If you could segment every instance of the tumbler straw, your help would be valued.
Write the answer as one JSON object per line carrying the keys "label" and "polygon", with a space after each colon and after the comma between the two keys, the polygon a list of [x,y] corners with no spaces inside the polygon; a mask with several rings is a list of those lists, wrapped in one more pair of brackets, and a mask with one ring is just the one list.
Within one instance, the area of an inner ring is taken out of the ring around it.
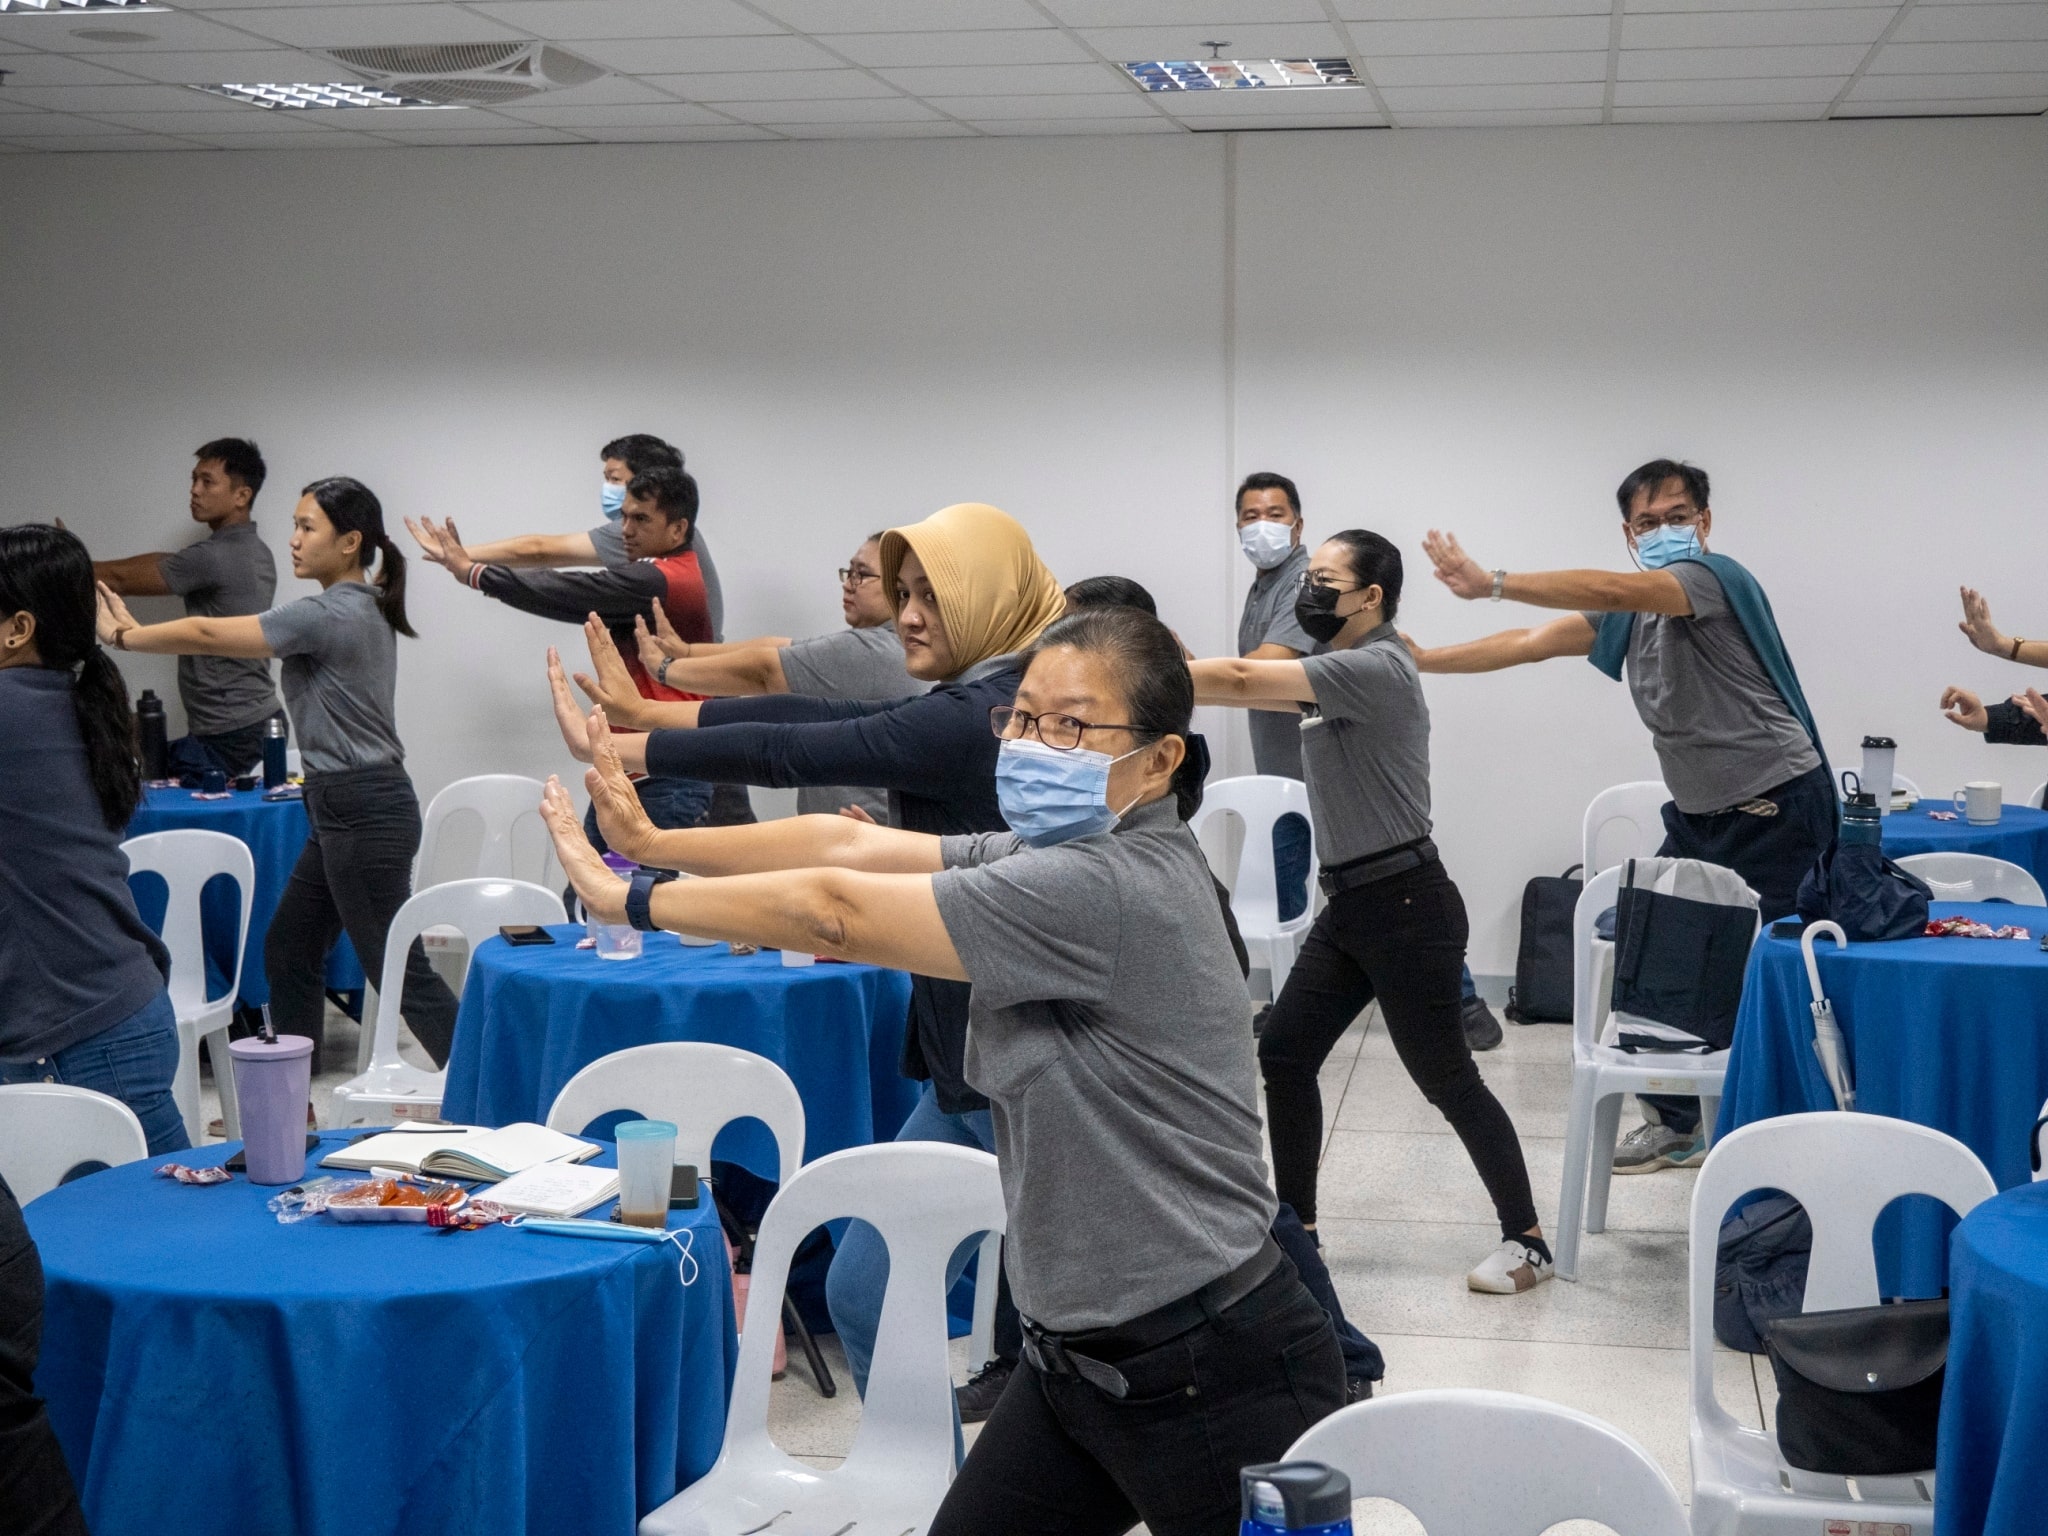
{"label": "tumbler straw", "polygon": [[270,1004],[266,1002],[260,1006],[261,1020],[260,1034],[263,1041],[268,1044],[277,1044],[277,1037],[272,1021]]}

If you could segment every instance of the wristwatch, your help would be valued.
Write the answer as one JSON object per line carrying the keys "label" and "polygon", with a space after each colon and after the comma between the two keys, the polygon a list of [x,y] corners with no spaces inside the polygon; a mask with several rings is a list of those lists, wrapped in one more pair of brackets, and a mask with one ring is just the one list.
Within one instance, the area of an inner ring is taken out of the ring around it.
{"label": "wristwatch", "polygon": [[2020,637],[2013,637],[2008,653],[2008,659],[2016,661],[2021,647],[2028,642]]}
{"label": "wristwatch", "polygon": [[650,905],[653,889],[659,884],[677,879],[677,872],[672,870],[651,869],[642,867],[631,876],[625,907],[628,921],[633,928],[645,931],[654,931],[658,928],[651,916]]}
{"label": "wristwatch", "polygon": [[1490,600],[1496,603],[1502,601],[1504,592],[1504,585],[1507,573],[1504,569],[1497,569],[1492,572],[1492,582]]}
{"label": "wristwatch", "polygon": [[664,655],[655,673],[655,678],[658,684],[666,687],[666,680],[670,666],[674,658]]}

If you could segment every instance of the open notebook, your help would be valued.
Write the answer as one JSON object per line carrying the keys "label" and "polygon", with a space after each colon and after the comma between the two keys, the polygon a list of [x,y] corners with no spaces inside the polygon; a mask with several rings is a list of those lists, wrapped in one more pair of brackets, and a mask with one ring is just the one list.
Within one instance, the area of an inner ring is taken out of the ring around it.
{"label": "open notebook", "polygon": [[362,1138],[322,1159],[321,1167],[361,1170],[388,1167],[413,1174],[495,1182],[549,1162],[580,1163],[596,1155],[601,1148],[589,1142],[528,1121],[497,1128],[463,1127],[388,1132]]}

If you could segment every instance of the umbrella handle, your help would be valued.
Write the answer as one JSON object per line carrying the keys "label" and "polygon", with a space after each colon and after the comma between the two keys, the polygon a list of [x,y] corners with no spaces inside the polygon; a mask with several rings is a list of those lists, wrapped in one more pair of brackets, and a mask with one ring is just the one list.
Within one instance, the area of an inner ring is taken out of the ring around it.
{"label": "umbrella handle", "polygon": [[1821,920],[1806,926],[1800,941],[1803,958],[1813,1000],[1817,1003],[1826,1001],[1820,979],[1814,951],[1815,936],[1825,933],[1833,937],[1838,948],[1846,947],[1846,936],[1842,928],[1831,920]]}

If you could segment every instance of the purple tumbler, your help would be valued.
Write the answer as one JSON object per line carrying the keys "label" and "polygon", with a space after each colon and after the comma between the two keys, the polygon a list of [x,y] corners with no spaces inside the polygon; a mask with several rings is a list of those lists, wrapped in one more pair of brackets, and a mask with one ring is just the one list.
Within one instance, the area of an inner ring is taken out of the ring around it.
{"label": "purple tumbler", "polygon": [[229,1041],[249,1182],[261,1185],[284,1185],[297,1182],[305,1172],[306,1109],[309,1103],[313,1042],[305,1036],[281,1035],[270,1042],[257,1037]]}

